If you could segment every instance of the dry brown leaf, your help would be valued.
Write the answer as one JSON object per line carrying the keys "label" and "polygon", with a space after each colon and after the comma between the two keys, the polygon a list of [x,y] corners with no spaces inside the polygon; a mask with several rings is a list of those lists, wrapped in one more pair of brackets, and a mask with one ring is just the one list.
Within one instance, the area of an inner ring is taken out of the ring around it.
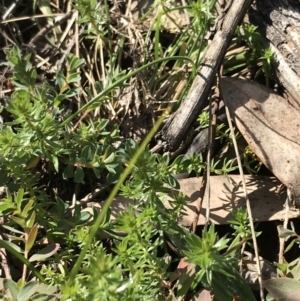
{"label": "dry brown leaf", "polygon": [[[261,221],[280,220],[284,219],[286,213],[283,206],[285,199],[285,195],[280,192],[280,182],[274,178],[259,176],[255,176],[245,175],[246,183],[249,197],[251,201],[252,213],[256,221]],[[210,180],[211,185],[210,212],[210,219],[213,224],[224,224],[233,218],[231,211],[244,206],[245,202],[242,183],[239,175],[230,175],[229,177],[221,176],[212,176]],[[185,179],[179,179],[180,191],[185,195],[188,203],[184,208],[185,214],[179,222],[179,224],[185,227],[190,227],[195,219],[196,215],[196,205],[199,201],[199,186],[201,182],[201,178],[189,178]],[[135,205],[136,201],[117,195],[110,206],[111,214],[110,218],[114,219],[131,205]],[[205,218],[207,202],[207,192],[204,199],[198,222],[198,225],[205,225]],[[101,211],[103,207],[103,202],[92,202],[88,204],[88,208],[82,209],[93,214],[93,209]],[[290,210],[288,214],[288,218],[295,218],[299,217],[299,211],[294,210]],[[170,209],[170,203],[174,197],[170,196],[163,204]],[[103,235],[103,239],[108,236]]]}
{"label": "dry brown leaf", "polygon": [[191,301],[209,301],[213,300],[213,296],[211,292],[208,290],[206,289],[202,289],[196,293],[192,298]]}
{"label": "dry brown leaf", "polygon": [[292,190],[296,200],[300,201],[300,113],[283,98],[270,89],[253,81],[236,78],[225,77],[221,79],[221,88],[223,97],[238,128],[254,152],[260,159],[274,174],[282,183]]}

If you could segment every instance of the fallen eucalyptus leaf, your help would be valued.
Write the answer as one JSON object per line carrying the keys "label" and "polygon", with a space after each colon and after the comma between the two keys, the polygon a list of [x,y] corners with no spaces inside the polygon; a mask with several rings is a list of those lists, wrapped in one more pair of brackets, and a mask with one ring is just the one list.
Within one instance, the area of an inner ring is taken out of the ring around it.
{"label": "fallen eucalyptus leaf", "polygon": [[236,78],[225,77],[221,79],[221,89],[224,100],[238,128],[251,148],[260,159],[273,173],[278,179],[290,189],[294,196],[297,204],[300,200],[300,113],[283,98],[270,89],[253,81]]}

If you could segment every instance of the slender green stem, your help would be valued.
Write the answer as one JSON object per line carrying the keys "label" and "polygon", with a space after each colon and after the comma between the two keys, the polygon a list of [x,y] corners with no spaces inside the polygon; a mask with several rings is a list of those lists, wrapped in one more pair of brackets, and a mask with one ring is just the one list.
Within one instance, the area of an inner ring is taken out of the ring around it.
{"label": "slender green stem", "polygon": [[[73,268],[70,273],[69,283],[70,287],[72,285],[77,274],[79,270],[80,265],[92,241],[104,219],[108,210],[109,209],[114,198],[118,192],[120,187],[126,179],[129,174],[133,168],[138,159],[142,154],[152,138],[155,134],[159,128],[165,118],[166,114],[162,114],[162,115],[152,128],[135,153],[124,172],[122,174],[117,184],[115,185],[108,198],[105,202],[100,213],[91,229],[90,234]],[[164,113],[168,113],[170,109],[168,107]]]}
{"label": "slender green stem", "polygon": [[45,283],[45,279],[44,278],[41,274],[33,265],[29,260],[24,257],[21,253],[17,251],[9,244],[5,241],[4,240],[0,240],[0,246],[4,248],[14,256],[17,258],[32,271],[35,275],[41,282]]}

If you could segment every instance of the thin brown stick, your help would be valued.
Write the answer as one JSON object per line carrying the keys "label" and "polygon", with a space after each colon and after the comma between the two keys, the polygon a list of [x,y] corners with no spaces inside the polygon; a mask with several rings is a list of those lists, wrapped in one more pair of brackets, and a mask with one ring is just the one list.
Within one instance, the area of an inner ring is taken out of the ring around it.
{"label": "thin brown stick", "polygon": [[210,111],[210,115],[209,136],[209,147],[207,157],[207,166],[209,167],[207,170],[207,197],[206,214],[205,229],[207,228],[209,224],[210,208],[210,200],[211,194],[210,187],[211,189],[210,182],[210,173],[211,157],[213,153],[214,149],[214,143],[216,136],[217,119],[217,115],[216,113],[218,109],[219,105],[219,99],[220,95],[218,86],[218,82],[216,88],[216,99],[214,102],[213,107],[211,103],[211,97],[210,100],[210,105],[209,103]]}
{"label": "thin brown stick", "polygon": [[251,231],[254,249],[256,260],[257,271],[260,289],[260,293],[261,301],[265,300],[263,288],[262,277],[261,268],[260,264],[258,248],[255,232],[251,207],[246,185],[244,175],[243,169],[241,161],[235,136],[230,114],[225,98],[223,98],[225,104],[225,108],[228,121],[232,138],[233,143],[239,168],[239,172],[241,177],[244,193],[244,195],[246,202],[247,213],[248,213]]}
{"label": "thin brown stick", "polygon": [[[208,138],[208,148],[206,164],[207,165],[206,172],[206,180],[207,200],[206,211],[205,224],[204,228],[206,231],[209,224],[210,206],[210,199],[211,195],[210,186],[210,174],[212,147],[212,140],[213,142],[212,135],[212,104],[211,99],[212,97],[210,95],[209,102],[209,126],[208,133],[209,131]],[[198,215],[198,220],[199,218],[200,211]]]}
{"label": "thin brown stick", "polygon": [[220,65],[237,26],[247,10],[252,1],[250,0],[230,0],[222,12],[220,16],[216,27],[217,31],[204,56],[198,73],[194,80],[187,96],[179,108],[170,119],[170,122],[166,123],[163,128],[157,136],[157,140],[161,139],[167,143],[169,150],[177,149],[186,134],[192,123],[199,114],[212,86],[216,73]]}
{"label": "thin brown stick", "polygon": [[[12,278],[8,262],[6,250],[5,248],[0,248],[0,251],[1,265],[5,275],[6,280],[7,279],[12,279]],[[3,225],[4,223],[4,217],[1,217],[0,220],[0,225]],[[2,235],[0,233],[0,239],[3,239]]]}
{"label": "thin brown stick", "polygon": [[[285,217],[283,225],[284,230],[285,229],[287,229],[289,218],[290,205],[292,200],[292,196],[290,191],[291,190],[287,189],[287,198],[285,204]],[[280,263],[284,263],[284,251],[286,238],[279,237],[279,249],[278,262]]]}
{"label": "thin brown stick", "polygon": [[60,18],[54,21],[53,24],[49,24],[47,25],[34,36],[30,41],[27,46],[31,48],[32,47],[34,47],[34,45],[39,38],[43,37],[55,27],[60,25],[64,23],[65,21],[71,17],[74,12],[75,11],[71,11],[69,12]]}
{"label": "thin brown stick", "polygon": [[206,188],[207,178],[207,165],[204,170],[203,176],[200,185],[198,202],[196,203],[195,214],[196,212],[195,218],[191,226],[191,232],[195,233],[196,231],[197,226],[202,206]]}
{"label": "thin brown stick", "polygon": [[3,270],[4,270],[5,278],[8,279],[12,279],[12,278],[9,267],[7,258],[7,254],[5,248],[0,248],[1,265]]}
{"label": "thin brown stick", "polygon": [[206,209],[206,217],[205,228],[207,227],[209,223],[210,207],[210,190],[209,192],[210,186],[210,164],[211,154],[213,153],[214,143],[216,128],[217,119],[216,112],[218,108],[218,103],[214,101],[213,107],[211,104],[209,109],[210,113],[210,125],[208,147],[207,162],[200,185],[199,196],[198,201],[196,204],[196,213],[195,218],[192,224],[191,229],[192,232],[195,233],[197,227],[200,214],[206,189],[207,186],[208,188],[208,197]]}
{"label": "thin brown stick", "polygon": [[[26,281],[27,271],[28,268],[26,264],[23,264],[22,280],[25,282]],[[27,260],[28,258],[29,252],[28,250],[24,250],[24,256]],[[25,237],[24,235],[25,242],[27,242],[29,237],[29,234],[25,232]]]}

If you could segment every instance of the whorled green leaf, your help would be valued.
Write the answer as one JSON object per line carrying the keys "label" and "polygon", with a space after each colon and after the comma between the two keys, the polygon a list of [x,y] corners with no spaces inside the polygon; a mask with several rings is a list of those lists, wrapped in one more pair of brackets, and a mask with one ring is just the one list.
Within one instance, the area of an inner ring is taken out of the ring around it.
{"label": "whorled green leaf", "polygon": [[103,160],[104,163],[107,164],[112,163],[114,161],[115,157],[115,150],[110,146],[106,148],[105,154]]}
{"label": "whorled green leaf", "polygon": [[[29,170],[30,169],[35,168],[40,161],[41,158],[37,156],[32,156],[32,158],[30,158],[30,159],[27,163],[25,169]],[[30,138],[29,141],[27,142],[30,142]]]}
{"label": "whorled green leaf", "polygon": [[14,233],[16,233],[22,235],[25,233],[21,231],[17,229],[16,229],[13,227],[11,227],[7,225],[3,225],[2,227]]}
{"label": "whorled green leaf", "polygon": [[31,301],[55,301],[59,299],[57,297],[53,295],[43,294],[39,294],[31,298]]}
{"label": "whorled green leaf", "polygon": [[296,236],[296,233],[293,231],[285,228],[281,225],[279,225],[278,227],[277,225],[278,234],[280,238],[288,238],[292,236]]}
{"label": "whorled green leaf", "polygon": [[24,189],[22,188],[20,188],[17,193],[16,200],[17,208],[20,212],[21,211],[22,201],[23,203]]}
{"label": "whorled green leaf", "polygon": [[101,131],[106,127],[109,122],[109,120],[107,119],[100,119],[99,121],[95,123],[95,125],[99,131]]}
{"label": "whorled green leaf", "polygon": [[294,245],[295,244],[295,240],[293,239],[286,248],[285,251],[285,253],[289,251]]}
{"label": "whorled green leaf", "polygon": [[36,211],[33,211],[29,219],[29,220],[26,221],[26,227],[28,228],[32,228],[35,222],[36,216]]}
{"label": "whorled green leaf", "polygon": [[225,273],[230,275],[230,277],[224,276],[224,273],[212,272],[212,284],[211,286],[214,293],[214,301],[230,301],[234,300],[234,298],[238,296],[241,300],[253,301],[257,301],[253,294],[249,286],[246,282],[238,272],[236,268],[232,266],[227,266],[224,270]]}
{"label": "whorled green leaf", "polygon": [[85,211],[81,211],[80,216],[80,223],[84,223],[84,222],[88,221],[91,216],[91,214],[89,212]]}
{"label": "whorled green leaf", "polygon": [[56,196],[55,199],[56,199],[56,203],[54,207],[52,208],[53,212],[59,215],[60,216],[61,216],[66,212],[69,207],[69,205],[64,202],[60,197]]}
{"label": "whorled green leaf", "polygon": [[7,241],[1,240],[0,241],[0,246],[4,248],[14,256],[21,261],[21,263],[25,264],[31,271],[41,282],[45,282],[44,278],[38,270],[19,252],[14,249]]}
{"label": "whorled green leaf", "polygon": [[[300,281],[300,260],[298,257],[295,261],[289,264],[290,268],[290,272],[293,277],[293,279],[298,280]],[[292,264],[295,263],[297,264]]]}
{"label": "whorled green leaf", "polygon": [[40,282],[38,288],[37,292],[40,294],[46,294],[50,295],[53,294],[58,291],[58,288],[56,286],[45,284]]}
{"label": "whorled green leaf", "polygon": [[69,179],[74,177],[74,166],[72,164],[68,164],[64,170],[63,173],[63,179]]}
{"label": "whorled green leaf", "polygon": [[101,177],[101,173],[100,173],[99,169],[95,168],[93,168],[93,171],[95,175],[98,179]]}
{"label": "whorled green leaf", "polygon": [[12,216],[10,217],[12,221],[13,221],[17,224],[23,228],[25,228],[26,224],[25,225],[25,220],[24,218],[20,218],[15,216]]}
{"label": "whorled green leaf", "polygon": [[9,290],[10,293],[12,297],[12,300],[17,300],[17,298],[19,290],[16,283],[12,280],[8,279],[4,279],[3,281],[3,285],[5,290]]}
{"label": "whorled green leaf", "polygon": [[82,150],[81,153],[80,158],[84,158],[85,161],[88,162],[92,160],[93,159],[93,155],[92,150],[90,145],[86,145]]}
{"label": "whorled green leaf", "polygon": [[61,94],[57,95],[53,101],[53,103],[54,107],[58,107],[63,100],[67,98],[68,97],[64,94]]}
{"label": "whorled green leaf", "polygon": [[57,156],[55,155],[51,155],[51,159],[56,172],[58,173],[59,171],[59,161]]}
{"label": "whorled green leaf", "polygon": [[32,281],[27,283],[20,289],[20,290],[18,293],[17,300],[20,301],[26,301],[31,300],[30,297],[31,297],[37,292],[39,284],[37,281]]}
{"label": "whorled green leaf", "polygon": [[167,179],[167,183],[172,187],[176,189],[179,189],[180,188],[180,184],[179,183],[176,179],[175,177],[171,176],[170,175]]}
{"label": "whorled green leaf", "polygon": [[69,54],[67,58],[68,61],[70,65],[70,70],[75,70],[85,63],[85,60],[84,59],[80,59],[75,56],[76,55],[70,54]]}
{"label": "whorled green leaf", "polygon": [[81,76],[77,73],[70,73],[72,74],[68,74],[67,81],[69,83],[71,83],[79,81],[81,78]]}
{"label": "whorled green leaf", "polygon": [[15,208],[14,204],[9,203],[5,202],[0,202],[0,214],[1,216],[9,213],[13,210],[15,209]]}
{"label": "whorled green leaf", "polygon": [[73,88],[69,89],[65,92],[67,97],[70,98],[75,96],[79,94],[81,90],[81,87],[76,87],[78,88]]}
{"label": "whorled green leaf", "polygon": [[21,213],[22,217],[26,218],[28,213],[32,208],[34,203],[34,200],[32,199],[30,199],[25,206]]}
{"label": "whorled green leaf", "polygon": [[[10,245],[14,250],[20,253],[23,253],[23,250],[17,245],[10,241],[5,242]],[[16,240],[21,240],[23,243],[24,239],[25,238],[17,238],[16,236]],[[14,237],[9,236],[8,238],[10,239],[14,239]]]}
{"label": "whorled green leaf", "polygon": [[19,290],[23,288],[25,284],[25,280],[21,278],[16,282],[18,283],[16,283]]}
{"label": "whorled green leaf", "polygon": [[[61,92],[65,91],[63,89],[66,84],[66,79],[63,73],[61,72],[57,72],[56,75],[56,84],[60,87],[58,88],[62,91]],[[59,105],[59,102],[55,102],[54,105],[57,106]]]}
{"label": "whorled green leaf", "polygon": [[82,167],[77,167],[74,175],[74,179],[76,183],[81,183],[83,181],[84,177],[84,172]]}
{"label": "whorled green leaf", "polygon": [[38,230],[39,228],[37,224],[33,226],[30,231],[28,235],[28,238],[25,244],[25,251],[30,251],[34,244],[37,236]]}
{"label": "whorled green leaf", "polygon": [[[107,182],[110,183],[115,183],[119,180],[121,175],[124,170],[122,166],[120,165],[116,165],[118,166],[114,166],[114,168],[110,171],[114,171],[112,172],[110,172],[107,176]],[[109,169],[108,170],[109,172]]]}
{"label": "whorled green leaf", "polygon": [[117,163],[112,163],[110,164],[106,164],[105,167],[109,173],[114,174],[116,174],[116,168],[120,165]]}

